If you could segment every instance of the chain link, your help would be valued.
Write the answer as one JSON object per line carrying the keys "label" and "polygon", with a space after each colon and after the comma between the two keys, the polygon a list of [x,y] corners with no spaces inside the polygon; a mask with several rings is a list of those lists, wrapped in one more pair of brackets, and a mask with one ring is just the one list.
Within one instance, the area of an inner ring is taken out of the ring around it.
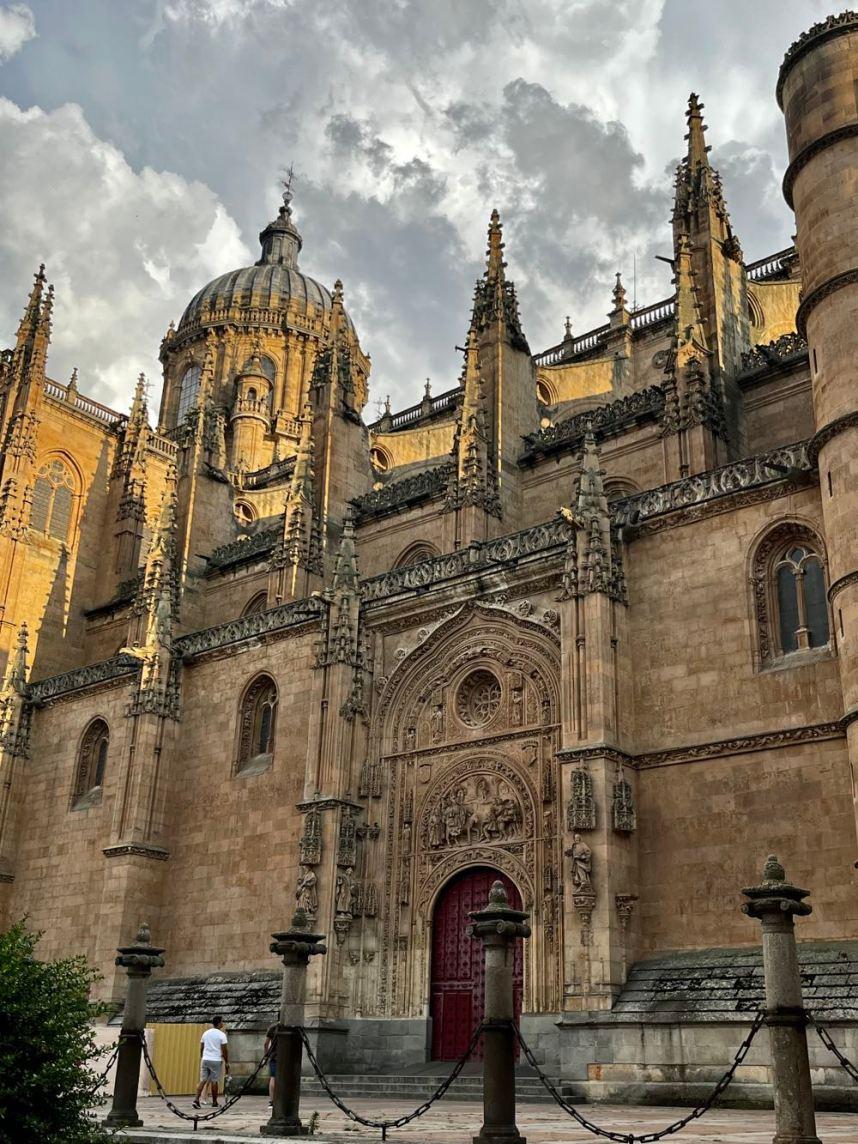
{"label": "chain link", "polygon": [[557,1091],[556,1087],[543,1072],[517,1026],[513,1025],[514,1032],[526,1060],[535,1070],[540,1081],[558,1105],[582,1127],[593,1135],[624,1144],[651,1144],[679,1131],[691,1122],[705,1114],[732,1081],[737,1069],[746,1056],[755,1037],[765,1020],[765,1012],[759,1011],[756,1016],[750,1030],[737,1051],[731,1065],[721,1078],[705,1101],[680,1120],[656,1132],[640,1134],[618,1132],[602,1128],[589,1121]]}
{"label": "chain link", "polygon": [[337,1108],[351,1120],[364,1126],[382,1129],[382,1140],[386,1140],[386,1134],[388,1130],[402,1127],[426,1113],[432,1105],[443,1097],[449,1088],[458,1077],[474,1050],[485,1028],[486,1023],[480,1023],[475,1029],[468,1047],[451,1072],[426,1101],[413,1111],[394,1120],[373,1120],[364,1117],[347,1106],[331,1087],[315,1056],[305,1029],[298,1027],[293,1028],[301,1036],[308,1058],[322,1087]]}
{"label": "chain link", "polygon": [[93,1084],[93,1094],[96,1094],[99,1090],[106,1082],[110,1070],[118,1057],[123,1036],[120,1036],[119,1040],[111,1053],[101,1074],[95,1080]]}
{"label": "chain link", "polygon": [[159,1079],[148,1051],[145,1035],[141,1035],[142,1052],[145,1063],[150,1075],[156,1086],[157,1092],[169,1110],[180,1119],[193,1123],[195,1132],[199,1122],[211,1121],[227,1112],[246,1093],[270,1058],[274,1049],[274,1045],[264,1055],[257,1065],[253,1073],[248,1076],[237,1093],[225,1100],[222,1106],[209,1113],[201,1115],[193,1115],[186,1113],[177,1107],[167,1096]]}
{"label": "chain link", "polygon": [[832,1052],[851,1079],[858,1084],[858,1069],[837,1047],[834,1043],[827,1029],[816,1022],[815,1018],[811,1017],[819,1037],[827,1049]]}

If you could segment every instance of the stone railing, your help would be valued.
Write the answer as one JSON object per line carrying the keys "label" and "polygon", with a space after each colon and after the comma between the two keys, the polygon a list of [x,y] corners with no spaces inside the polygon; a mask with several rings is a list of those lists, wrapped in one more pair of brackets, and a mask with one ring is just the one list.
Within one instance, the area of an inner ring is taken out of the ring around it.
{"label": "stone railing", "polygon": [[637,331],[657,324],[668,318],[672,318],[675,312],[675,296],[671,297],[646,307],[640,308],[632,312],[630,322],[633,330]]}
{"label": "stone railing", "polygon": [[292,474],[295,464],[295,456],[278,460],[259,470],[243,474],[240,481],[241,487],[248,489],[262,488],[279,480],[283,480]]}
{"label": "stone railing", "polygon": [[273,527],[237,539],[214,550],[207,558],[207,575],[264,555],[272,550],[282,535],[282,527]]}
{"label": "stone railing", "polygon": [[750,372],[800,358],[808,354],[808,346],[806,340],[796,332],[792,332],[783,335],[767,344],[754,346],[750,351],[742,354],[742,373]]}
{"label": "stone railing", "polygon": [[140,669],[140,661],[133,657],[119,655],[109,659],[74,669],[65,673],[35,681],[29,685],[29,698],[36,703],[44,703],[56,697],[106,682],[119,677],[133,675]]}
{"label": "stone railing", "polygon": [[746,273],[749,280],[758,282],[773,279],[782,278],[788,275],[790,262],[796,257],[796,249],[793,245],[776,253],[745,266]]}
{"label": "stone railing", "polygon": [[438,466],[388,484],[377,490],[352,500],[359,521],[401,510],[411,505],[444,493],[454,469],[453,462],[446,462]]}
{"label": "stone railing", "polygon": [[154,432],[150,434],[147,444],[148,450],[156,453],[171,461],[175,461],[178,453],[178,447],[175,441],[169,439],[169,438]]}
{"label": "stone railing", "polygon": [[185,660],[201,654],[260,637],[264,634],[279,631],[302,624],[318,620],[325,606],[322,600],[316,597],[297,600],[265,611],[253,613],[223,624],[192,632],[178,638],[174,644],[174,652]]}
{"label": "stone railing", "polygon": [[619,527],[638,525],[651,518],[710,501],[742,491],[764,486],[798,473],[810,472],[813,467],[808,454],[808,442],[800,442],[693,476],[619,500],[612,505],[612,522]]}
{"label": "stone railing", "polygon": [[525,437],[526,450],[522,460],[526,461],[537,455],[548,453],[579,444],[588,430],[604,435],[619,431],[645,416],[659,416],[664,406],[664,394],[661,386],[651,386],[612,402],[581,413]]}
{"label": "stone railing", "polygon": [[463,392],[461,385],[429,399],[424,398],[421,402],[394,413],[387,413],[367,426],[372,431],[378,433],[397,431],[416,425],[424,418],[433,417],[440,413],[454,412],[461,403]]}
{"label": "stone railing", "polygon": [[92,399],[73,391],[70,395],[66,387],[48,379],[45,384],[45,392],[48,397],[61,402],[76,410],[103,423],[111,425],[125,420],[124,415]]}
{"label": "stone railing", "polygon": [[610,330],[610,325],[607,324],[573,338],[568,338],[552,347],[533,355],[533,360],[537,365],[546,366],[557,365],[570,360],[578,355],[593,350]]}
{"label": "stone railing", "polygon": [[438,584],[477,571],[510,564],[530,555],[547,553],[554,549],[562,551],[572,534],[571,526],[562,518],[558,517],[543,523],[510,535],[485,542],[477,542],[455,552],[434,557],[362,581],[360,587],[361,598],[364,603],[383,600],[404,592],[425,590]]}

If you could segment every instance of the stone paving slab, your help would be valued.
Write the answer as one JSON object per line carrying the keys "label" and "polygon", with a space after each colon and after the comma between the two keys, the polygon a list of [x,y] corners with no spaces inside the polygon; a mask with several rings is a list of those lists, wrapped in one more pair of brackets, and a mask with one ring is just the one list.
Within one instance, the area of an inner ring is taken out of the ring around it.
{"label": "stone paving slab", "polygon": [[[129,1144],[175,1144],[205,1140],[209,1144],[234,1144],[251,1139],[262,1140],[258,1129],[270,1114],[264,1097],[244,1097],[234,1108],[213,1122],[200,1123],[197,1132],[171,1115],[160,1101],[152,1097],[138,1101],[138,1109],[145,1127],[117,1134]],[[774,1131],[774,1117],[771,1111],[714,1109],[670,1139],[686,1144],[771,1144]],[[482,1122],[482,1104],[476,1102],[440,1103],[421,1119],[387,1134],[391,1144],[469,1144]],[[521,1107],[517,1118],[519,1129],[531,1144],[582,1144],[596,1140],[555,1107],[527,1105]],[[581,1106],[582,1113],[601,1126],[618,1131],[653,1132],[673,1122],[689,1110],[672,1107],[640,1107],[598,1104]],[[302,1102],[301,1114],[305,1124],[315,1110],[319,1113],[318,1131],[314,1139],[320,1144],[348,1144],[381,1140],[381,1131],[354,1125],[330,1103],[317,1098]],[[820,1113],[817,1117],[817,1130],[824,1144],[858,1144],[858,1113]],[[411,1106],[388,1102],[354,1100],[355,1110],[369,1117],[381,1119],[394,1118],[411,1110]],[[191,1115],[190,1098],[174,1098],[178,1107]]]}

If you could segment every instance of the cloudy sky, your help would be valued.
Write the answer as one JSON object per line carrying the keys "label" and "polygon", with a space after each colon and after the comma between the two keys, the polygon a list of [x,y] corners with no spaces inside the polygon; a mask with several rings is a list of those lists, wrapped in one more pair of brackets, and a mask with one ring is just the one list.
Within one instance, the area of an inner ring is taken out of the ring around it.
{"label": "cloudy sky", "polygon": [[10,345],[36,265],[43,259],[58,292],[49,373],[61,381],[78,365],[82,390],[123,409],[141,368],[157,385],[157,347],[168,323],[207,279],[258,258],[257,232],[277,210],[279,173],[292,162],[296,173],[295,217],[305,239],[301,268],[326,284],[341,276],[349,309],[373,362],[373,399],[390,392],[396,406],[417,401],[427,376],[437,392],[455,383],[473,281],[480,272],[489,210],[497,205],[504,222],[509,272],[517,283],[525,331],[534,351],[559,341],[567,312],[579,332],[605,319],[614,272],[621,269],[643,305],[670,293],[664,266],[653,256],[669,253],[670,174],[683,146],[685,104],[691,89],[702,94],[714,161],[721,168],[733,221],[749,260],[789,244],[793,225],[778,188],[785,163],[784,124],[772,94],[780,61],[789,43],[812,22],[843,6],[831,0],[297,0],[0,0],[0,345]]}

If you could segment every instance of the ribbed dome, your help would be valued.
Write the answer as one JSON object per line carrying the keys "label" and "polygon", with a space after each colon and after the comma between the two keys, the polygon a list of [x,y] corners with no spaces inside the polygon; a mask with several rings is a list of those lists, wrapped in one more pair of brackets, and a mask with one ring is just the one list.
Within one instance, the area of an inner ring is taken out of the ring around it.
{"label": "ribbed dome", "polygon": [[[293,223],[287,194],[278,216],[259,234],[263,255],[255,265],[224,274],[207,284],[194,296],[181,317],[177,333],[202,321],[207,321],[210,311],[235,308],[285,311],[290,302],[313,306],[326,312],[332,309],[332,295],[328,289],[298,269],[297,257],[302,245],[301,237]],[[243,319],[252,325],[254,319],[249,315]],[[352,328],[350,319],[345,315],[348,326]]]}

